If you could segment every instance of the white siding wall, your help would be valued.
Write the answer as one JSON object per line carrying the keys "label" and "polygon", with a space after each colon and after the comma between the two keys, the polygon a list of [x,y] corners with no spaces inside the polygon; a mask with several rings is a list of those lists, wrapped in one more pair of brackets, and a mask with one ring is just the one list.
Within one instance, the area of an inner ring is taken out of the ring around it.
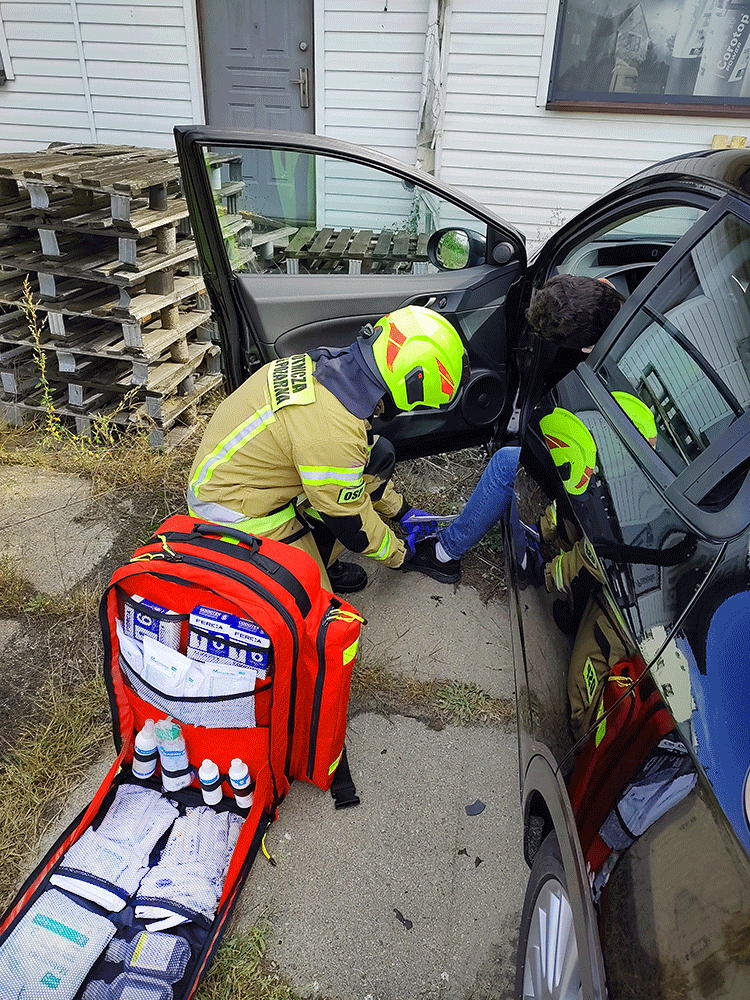
{"label": "white siding wall", "polygon": [[413,164],[416,157],[416,137],[427,21],[428,0],[316,0],[315,7],[317,87],[316,92],[316,129],[319,133],[374,148]]}
{"label": "white siding wall", "polygon": [[38,150],[53,141],[115,143],[172,148],[174,125],[204,120],[196,39],[195,0],[105,0],[99,3],[77,0],[20,1],[0,3],[0,12],[14,78],[0,88],[0,152]]}
{"label": "white siding wall", "polygon": [[650,163],[690,150],[710,148],[714,134],[747,134],[748,123],[743,119],[701,118],[688,116],[553,112],[537,106],[536,98],[540,77],[545,95],[549,70],[541,67],[546,26],[554,33],[559,4],[545,0],[492,0],[452,0],[446,83],[445,114],[439,165],[441,179],[458,186],[517,226],[527,237],[531,248],[545,239],[554,229],[614,185]]}

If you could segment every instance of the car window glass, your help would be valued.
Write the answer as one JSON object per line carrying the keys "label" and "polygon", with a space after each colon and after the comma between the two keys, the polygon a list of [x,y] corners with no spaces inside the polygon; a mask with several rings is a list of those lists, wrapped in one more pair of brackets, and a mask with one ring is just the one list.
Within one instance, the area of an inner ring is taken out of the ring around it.
{"label": "car window glass", "polygon": [[733,215],[726,215],[682,258],[638,310],[608,355],[600,373],[611,391],[619,390],[633,393],[645,403],[654,415],[657,431],[656,452],[676,475],[722,436],[723,432],[750,406],[750,312],[748,290],[750,279],[750,226]]}
{"label": "car window glass", "polygon": [[248,149],[213,146],[205,152],[209,177],[231,267],[236,272],[287,274],[422,274],[436,271],[427,259],[427,239],[438,229],[456,225],[485,234],[486,226],[457,205],[413,184],[371,167],[328,156],[282,149]]}
{"label": "car window glass", "polygon": [[557,271],[594,277],[606,277],[625,295],[629,295],[645,277],[653,266],[663,257],[679,238],[691,228],[705,211],[700,207],[687,205],[664,205],[610,221],[569,252],[557,266]]}
{"label": "car window glass", "polygon": [[606,228],[598,235],[612,238],[630,236],[640,238],[665,239],[674,240],[680,237],[698,221],[704,210],[695,206],[681,205],[665,206],[645,212],[619,222],[611,228]]}

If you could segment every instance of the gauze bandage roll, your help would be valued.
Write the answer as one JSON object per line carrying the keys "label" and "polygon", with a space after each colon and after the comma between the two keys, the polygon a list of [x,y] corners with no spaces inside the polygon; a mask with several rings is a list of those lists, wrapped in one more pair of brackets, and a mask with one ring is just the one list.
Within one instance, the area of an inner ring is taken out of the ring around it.
{"label": "gauze bandage roll", "polygon": [[97,829],[89,828],[68,851],[50,880],[53,884],[93,901],[114,912],[123,909],[128,898],[134,894],[147,869],[149,856],[159,840],[178,817],[178,810],[157,791],[133,785],[122,785],[117,791],[114,802]]}

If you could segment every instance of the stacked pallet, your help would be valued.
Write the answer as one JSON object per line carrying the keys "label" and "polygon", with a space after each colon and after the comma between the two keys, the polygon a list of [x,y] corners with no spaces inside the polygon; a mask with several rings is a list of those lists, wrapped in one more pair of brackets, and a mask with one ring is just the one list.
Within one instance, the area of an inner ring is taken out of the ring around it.
{"label": "stacked pallet", "polygon": [[[180,193],[180,175],[176,156],[168,151],[124,146],[60,146],[36,154],[0,155],[0,369],[5,413],[16,423],[47,408],[33,351],[39,348],[29,326],[28,304],[24,306],[24,278],[36,308],[49,389],[56,412],[75,426],[78,435],[90,434],[94,420],[108,418],[123,428],[148,428],[153,447],[174,447],[197,427],[197,403],[222,381],[219,348],[213,341],[210,308],[189,229],[187,205]],[[219,191],[216,198],[233,196]]]}

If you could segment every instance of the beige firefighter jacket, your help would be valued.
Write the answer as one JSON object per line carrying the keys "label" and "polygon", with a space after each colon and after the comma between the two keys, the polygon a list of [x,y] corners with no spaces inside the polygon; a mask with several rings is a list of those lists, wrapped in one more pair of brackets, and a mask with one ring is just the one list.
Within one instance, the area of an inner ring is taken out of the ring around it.
{"label": "beige firefighter jacket", "polygon": [[204,434],[189,476],[188,503],[192,511],[211,520],[225,521],[221,516],[211,517],[212,505],[219,505],[240,516],[232,521],[239,528],[277,539],[294,534],[299,527],[290,503],[305,509],[305,498],[346,548],[377,559],[392,568],[402,565],[406,547],[379,516],[394,517],[402,505],[402,498],[388,482],[380,498],[374,504],[367,491],[383,483],[364,474],[373,440],[369,422],[355,416],[325,387],[313,379],[313,360],[306,354],[276,360],[260,369],[218,406]]}

